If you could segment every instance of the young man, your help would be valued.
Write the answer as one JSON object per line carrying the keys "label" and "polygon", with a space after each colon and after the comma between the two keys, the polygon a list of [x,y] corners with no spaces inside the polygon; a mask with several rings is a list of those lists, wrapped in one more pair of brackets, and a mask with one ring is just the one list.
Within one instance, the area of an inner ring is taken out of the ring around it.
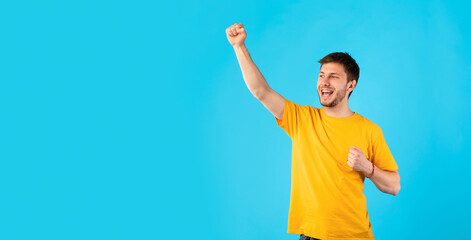
{"label": "young man", "polygon": [[288,233],[301,234],[301,239],[344,240],[367,240],[374,239],[366,205],[366,198],[363,191],[365,177],[369,178],[381,192],[397,195],[400,189],[400,179],[397,165],[384,139],[381,128],[361,115],[350,110],[348,100],[358,81],[359,75],[359,68],[354,59],[347,53],[331,53],[320,60],[321,66],[317,84],[317,90],[322,108],[312,107],[308,105],[302,106],[289,101],[271,89],[251,58],[244,43],[247,35],[242,24],[236,23],[226,29],[227,38],[234,49],[246,84],[253,95],[273,114],[278,125],[283,128],[292,140],[292,162],[291,197],[288,224]]}

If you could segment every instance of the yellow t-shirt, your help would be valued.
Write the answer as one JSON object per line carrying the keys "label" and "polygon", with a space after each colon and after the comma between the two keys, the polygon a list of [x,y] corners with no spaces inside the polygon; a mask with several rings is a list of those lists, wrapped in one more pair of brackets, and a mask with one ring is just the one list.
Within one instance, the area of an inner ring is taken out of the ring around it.
{"label": "yellow t-shirt", "polygon": [[318,108],[307,105],[302,106],[285,99],[285,106],[282,121],[275,117],[278,125],[283,128],[292,140],[291,196],[288,223],[288,233],[305,235],[324,240],[333,240],[374,239],[367,209],[366,198],[363,192],[365,175],[351,168],[347,163],[349,148],[356,146],[362,150],[368,160],[373,162],[379,169],[391,171],[399,169],[385,141],[380,127],[364,117],[356,113],[350,117],[342,118],[337,118],[326,115],[323,108]]}

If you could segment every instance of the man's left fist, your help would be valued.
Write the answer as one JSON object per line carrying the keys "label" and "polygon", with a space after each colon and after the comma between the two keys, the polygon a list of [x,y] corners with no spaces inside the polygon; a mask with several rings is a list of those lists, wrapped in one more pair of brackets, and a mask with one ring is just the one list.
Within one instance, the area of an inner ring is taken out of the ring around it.
{"label": "man's left fist", "polygon": [[362,172],[366,174],[369,169],[371,165],[371,162],[367,160],[363,152],[359,147],[354,146],[349,149],[348,158],[347,164],[355,170],[358,171]]}

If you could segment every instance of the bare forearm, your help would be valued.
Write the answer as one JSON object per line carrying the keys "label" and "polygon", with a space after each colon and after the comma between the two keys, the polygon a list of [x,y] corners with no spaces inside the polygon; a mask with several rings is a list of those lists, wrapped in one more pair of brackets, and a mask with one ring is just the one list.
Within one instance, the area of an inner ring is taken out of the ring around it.
{"label": "bare forearm", "polygon": [[248,51],[244,43],[241,45],[235,45],[234,48],[242,73],[245,82],[250,92],[255,96],[253,97],[259,98],[270,89],[269,85],[257,67],[252,60]]}
{"label": "bare forearm", "polygon": [[[376,166],[374,166],[374,173],[372,177],[370,179],[376,186],[380,191],[394,195],[397,195],[400,189],[400,178],[398,173],[397,172],[387,171],[381,169]],[[368,176],[370,175],[373,170],[371,164],[370,167],[367,171]]]}

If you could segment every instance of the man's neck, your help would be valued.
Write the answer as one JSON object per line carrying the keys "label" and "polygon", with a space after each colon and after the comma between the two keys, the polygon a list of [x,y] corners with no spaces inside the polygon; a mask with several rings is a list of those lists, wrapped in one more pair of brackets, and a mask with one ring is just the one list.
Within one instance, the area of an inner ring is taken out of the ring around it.
{"label": "man's neck", "polygon": [[324,107],[324,110],[327,115],[331,117],[342,118],[350,117],[350,116],[354,115],[354,112],[351,111],[348,105],[348,103],[344,104],[340,103],[333,107]]}

